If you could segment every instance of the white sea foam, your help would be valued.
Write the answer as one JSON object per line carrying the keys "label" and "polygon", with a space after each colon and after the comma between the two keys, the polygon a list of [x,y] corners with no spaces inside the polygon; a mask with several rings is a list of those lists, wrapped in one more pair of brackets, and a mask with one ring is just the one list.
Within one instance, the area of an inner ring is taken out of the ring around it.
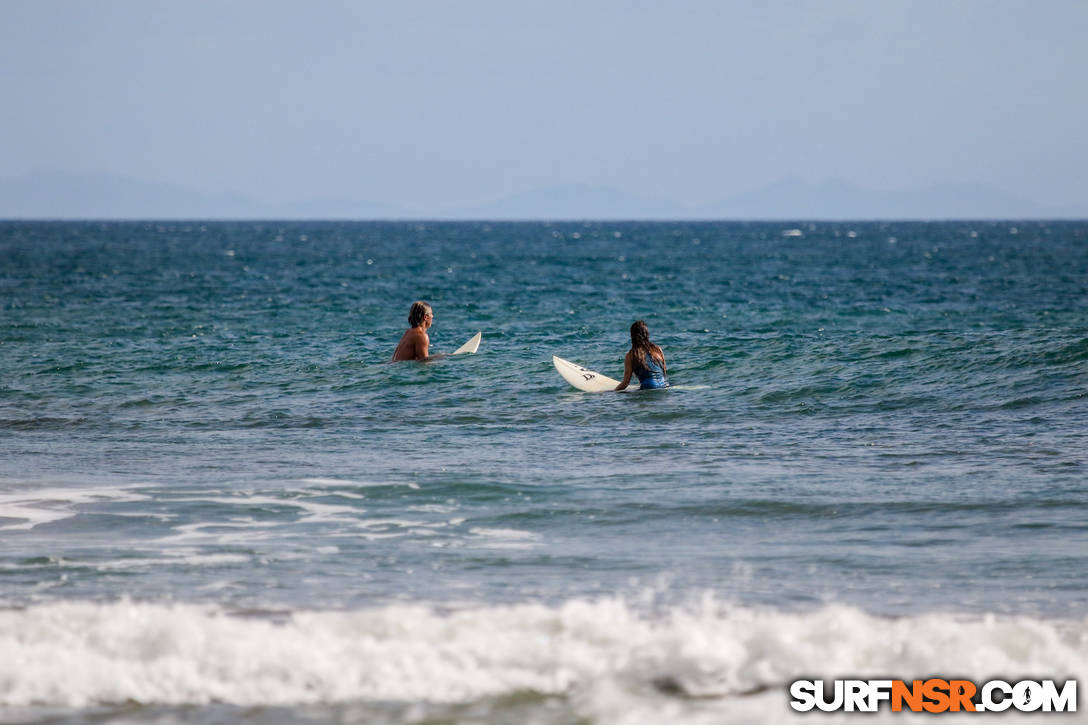
{"label": "white sea foam", "polygon": [[[135,569],[141,569],[165,566],[174,566],[211,567],[246,563],[251,560],[251,556],[239,554],[200,554],[193,552],[182,552],[174,551],[163,557],[117,559],[86,564],[100,571]],[[81,562],[71,562],[77,565]]]}
{"label": "white sea foam", "polygon": [[177,502],[196,502],[221,504],[229,506],[250,507],[260,506],[289,509],[299,509],[303,520],[310,522],[326,522],[353,518],[366,509],[357,507],[328,504],[300,498],[287,498],[264,495],[240,495],[238,496],[209,496],[173,499]]}
{"label": "white sea foam", "polygon": [[201,523],[177,525],[173,527],[174,534],[160,538],[158,543],[173,545],[185,544],[190,546],[211,545],[251,545],[259,541],[268,540],[276,537],[271,525],[256,522],[250,523],[234,522],[230,523],[219,522],[209,524]]}
{"label": "white sea foam", "polygon": [[514,529],[482,528],[470,528],[470,534],[484,541],[472,544],[478,548],[523,549],[532,548],[540,536],[531,532]]}
{"label": "white sea foam", "polygon": [[297,612],[282,621],[232,615],[220,609],[193,605],[58,603],[0,612],[0,706],[81,707],[115,703],[276,705],[362,701],[465,702],[528,691],[565,697],[586,717],[601,722],[752,722],[788,718],[786,683],[798,678],[956,676],[981,681],[995,677],[1073,678],[1088,673],[1088,623],[1022,618],[927,616],[887,619],[842,606],[806,613],[788,613],[724,606],[709,598],[649,615],[623,600],[571,601],[558,605],[475,606],[444,614],[423,606],[405,605],[346,612]]}
{"label": "white sea foam", "polygon": [[[418,489],[418,484],[395,481],[362,481],[358,480],[317,477],[301,479],[303,483],[322,486],[340,487],[345,486],[358,488],[363,487],[392,487],[401,486]],[[342,491],[338,488],[333,491],[321,491],[325,494],[332,493],[338,496],[349,498],[364,498],[359,494],[354,494]]]}
{"label": "white sea foam", "polygon": [[360,526],[358,518],[366,510],[360,507],[329,504],[298,498],[285,498],[263,495],[241,495],[237,496],[208,496],[177,498],[172,500],[176,503],[209,503],[242,508],[263,507],[295,512],[298,518],[291,520],[257,520],[251,517],[234,517],[229,520],[206,523],[180,524],[173,527],[173,534],[159,538],[161,544],[182,544],[249,545],[255,542],[279,537],[278,529],[296,525],[300,523],[345,526]]}
{"label": "white sea foam", "polygon": [[79,487],[75,488],[52,488],[6,491],[0,492],[0,519],[13,519],[16,523],[0,523],[0,529],[13,530],[29,530],[41,525],[73,517],[80,512],[78,506],[95,503],[111,503],[147,500],[149,496],[135,492],[129,487]]}

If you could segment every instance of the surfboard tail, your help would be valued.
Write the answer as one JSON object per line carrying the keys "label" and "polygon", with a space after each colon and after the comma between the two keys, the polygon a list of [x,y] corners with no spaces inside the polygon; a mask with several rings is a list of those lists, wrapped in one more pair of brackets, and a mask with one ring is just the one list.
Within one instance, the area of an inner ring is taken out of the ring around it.
{"label": "surfboard tail", "polygon": [[603,375],[599,373],[553,355],[552,361],[560,375],[575,388],[587,392],[603,392],[612,391],[619,385],[619,381]]}

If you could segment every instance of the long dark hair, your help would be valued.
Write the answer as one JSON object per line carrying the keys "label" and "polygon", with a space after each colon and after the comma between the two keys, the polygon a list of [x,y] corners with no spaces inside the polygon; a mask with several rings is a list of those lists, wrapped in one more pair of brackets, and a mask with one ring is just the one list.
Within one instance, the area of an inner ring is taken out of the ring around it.
{"label": "long dark hair", "polygon": [[632,349],[632,363],[636,370],[646,370],[645,360],[646,356],[650,355],[656,358],[660,358],[659,348],[649,340],[648,328],[644,320],[637,320],[631,326],[630,330]]}
{"label": "long dark hair", "polygon": [[427,313],[432,308],[425,302],[421,301],[417,301],[412,304],[408,318],[410,327],[417,327],[421,325]]}

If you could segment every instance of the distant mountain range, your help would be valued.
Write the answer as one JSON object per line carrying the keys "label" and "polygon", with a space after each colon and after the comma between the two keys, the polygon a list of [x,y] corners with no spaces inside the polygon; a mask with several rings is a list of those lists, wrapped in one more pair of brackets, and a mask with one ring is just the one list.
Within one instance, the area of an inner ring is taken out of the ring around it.
{"label": "distant mountain range", "polygon": [[354,201],[341,198],[321,198],[289,204],[264,204],[240,194],[201,192],[179,186],[141,181],[110,175],[57,173],[36,173],[8,179],[0,179],[0,218],[41,219],[356,219],[404,217],[404,210],[375,203]]}
{"label": "distant mountain range", "polygon": [[478,206],[436,211],[404,208],[348,198],[320,198],[289,204],[265,204],[238,194],[205,193],[173,185],[150,183],[109,175],[38,173],[0,180],[0,219],[486,219],[491,220],[678,219],[875,219],[1088,218],[1088,204],[1082,207],[1052,207],[1027,200],[983,184],[948,184],[894,191],[871,190],[841,180],[815,184],[788,179],[711,204],[690,207],[664,199],[635,195],[610,188],[579,185],[561,185],[532,190]]}
{"label": "distant mountain range", "polygon": [[919,188],[885,191],[867,189],[839,180],[814,185],[790,178],[757,190],[738,195],[719,203],[700,208],[700,214],[711,218],[802,219],[938,219],[1043,218],[1088,218],[1088,206],[1081,209],[1050,207],[1010,194],[985,184],[942,184]]}

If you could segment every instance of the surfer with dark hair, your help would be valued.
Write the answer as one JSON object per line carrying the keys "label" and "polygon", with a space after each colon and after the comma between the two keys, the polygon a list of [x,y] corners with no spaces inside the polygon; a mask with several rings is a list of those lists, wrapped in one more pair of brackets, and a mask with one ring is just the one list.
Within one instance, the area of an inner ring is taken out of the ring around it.
{"label": "surfer with dark hair", "polygon": [[408,318],[410,326],[401,339],[392,357],[392,361],[417,360],[426,360],[429,356],[429,338],[427,331],[433,321],[433,311],[428,303],[421,301],[417,301],[412,304]]}
{"label": "surfer with dark hair", "polygon": [[630,332],[632,345],[625,357],[624,378],[614,390],[619,391],[626,389],[633,374],[638,377],[641,389],[652,389],[668,387],[667,370],[664,353],[660,347],[650,341],[647,324],[642,320],[638,320],[631,325]]}

